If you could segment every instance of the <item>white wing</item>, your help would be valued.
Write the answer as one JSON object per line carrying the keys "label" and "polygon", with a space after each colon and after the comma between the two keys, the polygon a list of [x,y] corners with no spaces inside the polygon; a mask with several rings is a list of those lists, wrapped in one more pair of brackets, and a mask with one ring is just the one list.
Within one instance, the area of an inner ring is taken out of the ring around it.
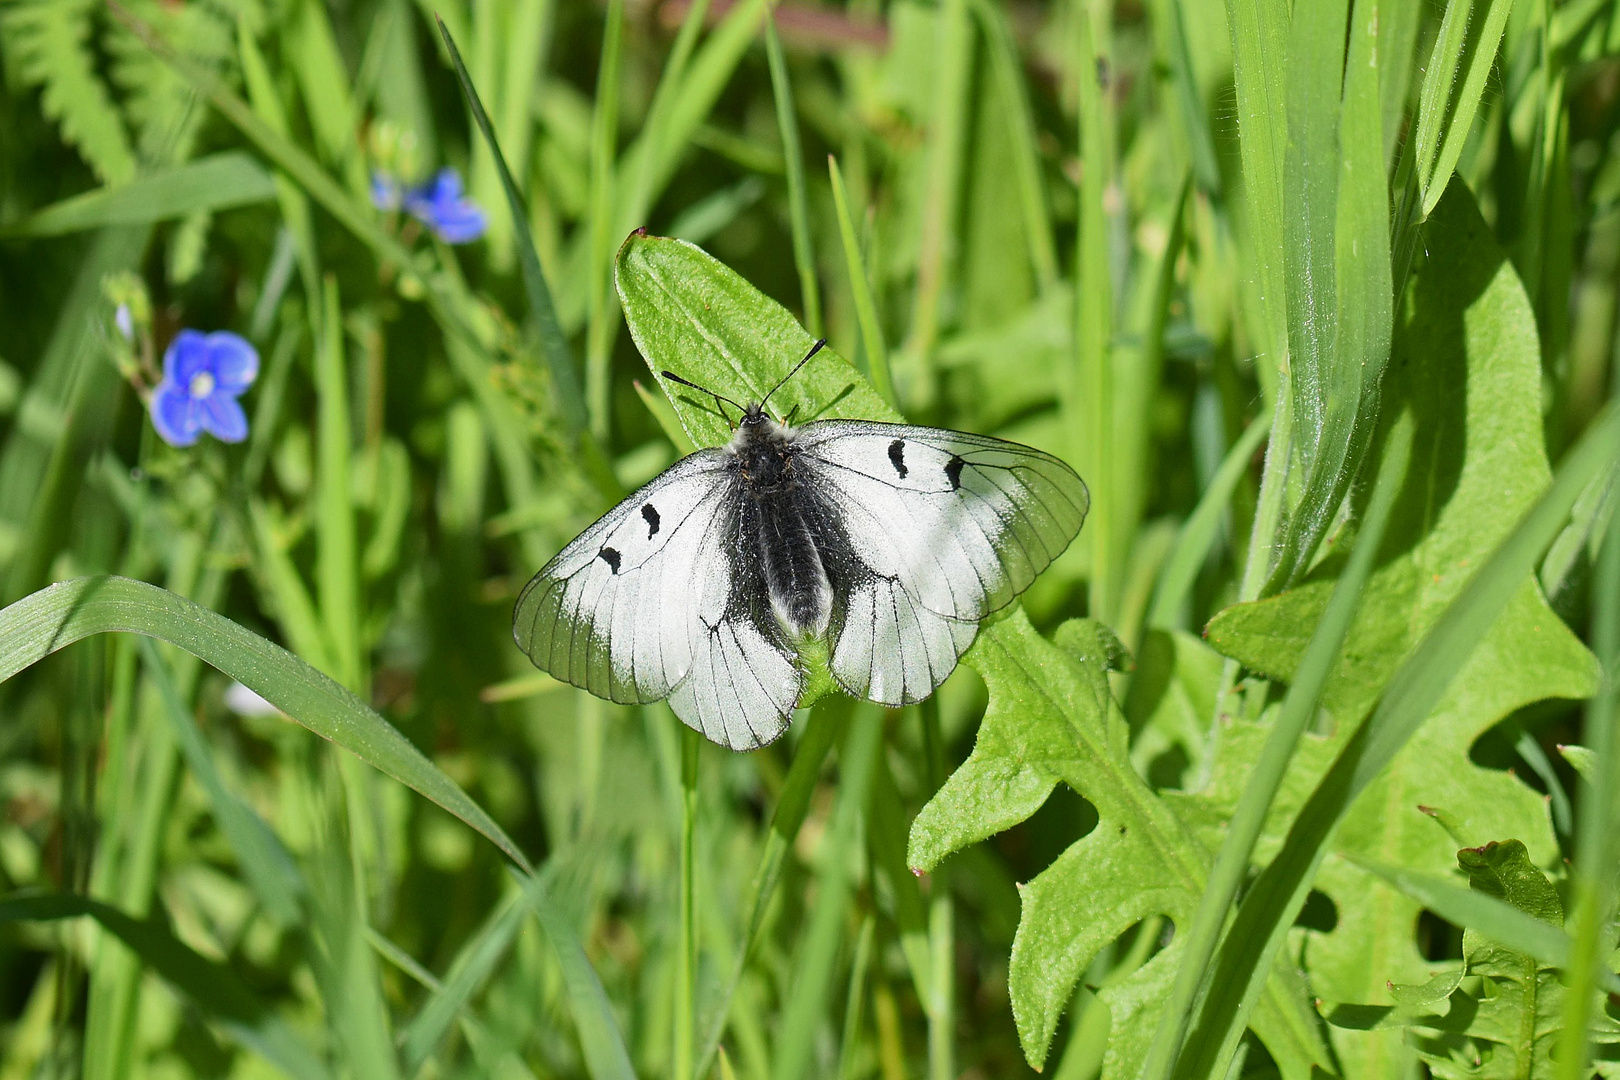
{"label": "white wing", "polygon": [[831,673],[850,693],[890,705],[919,701],[938,687],[973,640],[980,620],[1011,603],[1069,544],[1081,528],[1090,501],[1084,483],[1065,463],[1047,453],[1006,441],[940,429],[855,421],[824,421],[801,428],[795,440],[811,482],[839,512],[848,550],[838,585],[842,603],[832,625]]}
{"label": "white wing", "polygon": [[758,618],[754,568],[738,563],[728,499],[734,492],[725,453],[711,449],[687,457],[626,499],[564,548],[526,585],[515,606],[513,631],[516,642],[537,666],[561,680],[618,703],[645,703],[667,698],[678,717],[714,741],[742,751],[770,742],[786,728],[803,683],[792,652],[780,643],[772,622]]}

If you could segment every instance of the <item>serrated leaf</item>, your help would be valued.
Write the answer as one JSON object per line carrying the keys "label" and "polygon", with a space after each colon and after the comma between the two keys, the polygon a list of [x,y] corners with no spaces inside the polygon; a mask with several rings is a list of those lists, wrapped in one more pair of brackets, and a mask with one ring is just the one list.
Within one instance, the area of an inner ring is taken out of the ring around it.
{"label": "serrated leaf", "polygon": [[[1412,408],[1420,435],[1389,539],[1322,702],[1335,724],[1335,748],[1365,716],[1397,668],[1550,480],[1539,416],[1541,362],[1529,300],[1463,185],[1457,182],[1435,211],[1426,239],[1430,259],[1414,276],[1385,389],[1385,417]],[[1550,697],[1584,697],[1596,687],[1594,660],[1527,579],[1423,726],[1354,806],[1337,836],[1338,850],[1441,875],[1453,864],[1454,845],[1440,828],[1417,812],[1417,804],[1446,806],[1470,836],[1522,836],[1536,861],[1549,861],[1557,850],[1541,797],[1511,774],[1479,767],[1467,755],[1473,741],[1501,717],[1525,704]],[[1338,906],[1338,923],[1330,933],[1309,933],[1304,954],[1315,992],[1331,1001],[1389,1001],[1387,982],[1423,982],[1430,972],[1415,939],[1418,904],[1343,860],[1329,858],[1315,882]],[[1326,566],[1306,585],[1268,600],[1226,610],[1211,623],[1206,635],[1216,648],[1262,673],[1287,680],[1332,589]],[[1397,1034],[1334,1031],[1334,1040],[1349,1076],[1391,1076],[1404,1056]]]}

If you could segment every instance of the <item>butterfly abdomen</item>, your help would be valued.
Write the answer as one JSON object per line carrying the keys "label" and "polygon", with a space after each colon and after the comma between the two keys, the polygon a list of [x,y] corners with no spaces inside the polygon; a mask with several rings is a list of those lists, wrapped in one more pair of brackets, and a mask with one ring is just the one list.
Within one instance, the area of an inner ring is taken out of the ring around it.
{"label": "butterfly abdomen", "polygon": [[745,558],[757,566],[775,617],[789,637],[796,639],[824,635],[830,619],[833,593],[820,547],[825,511],[816,497],[794,474],[794,451],[790,434],[774,424],[769,428],[743,429],[733,447],[741,497],[739,506],[738,537]]}

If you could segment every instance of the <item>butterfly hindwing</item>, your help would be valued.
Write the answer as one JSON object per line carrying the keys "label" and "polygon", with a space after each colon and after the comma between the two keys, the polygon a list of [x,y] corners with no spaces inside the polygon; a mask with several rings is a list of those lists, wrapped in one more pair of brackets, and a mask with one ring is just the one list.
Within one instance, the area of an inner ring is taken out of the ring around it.
{"label": "butterfly hindwing", "polygon": [[708,449],[683,459],[609,512],[566,547],[531,580],[520,595],[514,614],[514,638],[537,666],[563,681],[619,703],[645,703],[666,698],[681,719],[714,741],[742,750],[771,741],[787,725],[803,680],[773,624],[759,619],[756,571],[739,559],[734,536],[733,481],[724,452]]}
{"label": "butterfly hindwing", "polygon": [[832,626],[831,673],[849,692],[891,705],[921,700],[940,684],[975,636],[979,621],[1010,603],[1060,554],[1081,528],[1088,506],[1088,492],[1079,477],[1059,459],[1028,447],[991,438],[933,428],[854,421],[824,421],[808,425],[795,433],[805,478],[838,513],[850,564],[842,569],[839,610]]}

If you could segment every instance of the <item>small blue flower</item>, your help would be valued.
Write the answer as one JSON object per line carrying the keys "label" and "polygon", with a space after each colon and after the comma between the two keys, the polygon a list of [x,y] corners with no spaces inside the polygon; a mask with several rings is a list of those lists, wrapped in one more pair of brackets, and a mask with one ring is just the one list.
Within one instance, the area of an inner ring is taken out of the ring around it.
{"label": "small blue flower", "polygon": [[133,341],[135,327],[132,313],[128,303],[119,303],[115,311],[114,321],[117,328],[126,341]]}
{"label": "small blue flower", "polygon": [[242,442],[248,435],[248,421],[237,399],[255,381],[260,360],[255,349],[241,336],[224,330],[205,335],[196,330],[183,329],[165,351],[162,377],[151,398],[150,412],[156,432],[173,447],[192,446],[204,430],[225,442]]}
{"label": "small blue flower", "polygon": [[447,244],[462,244],[475,240],[484,234],[487,224],[484,212],[475,202],[464,197],[461,177],[452,167],[440,170],[432,180],[404,192],[404,207],[412,215],[427,225]]}

